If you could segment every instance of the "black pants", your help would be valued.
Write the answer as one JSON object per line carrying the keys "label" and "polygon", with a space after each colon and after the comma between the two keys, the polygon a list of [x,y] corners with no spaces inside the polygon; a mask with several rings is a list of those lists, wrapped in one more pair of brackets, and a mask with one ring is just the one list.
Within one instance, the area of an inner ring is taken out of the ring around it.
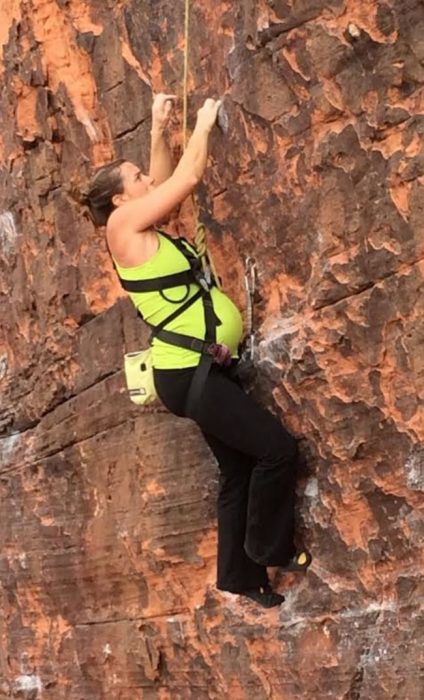
{"label": "black pants", "polygon": [[[218,461],[220,471],[218,501],[218,543],[217,588],[237,592],[268,583],[266,566],[285,565],[294,554],[294,509],[297,451],[296,441],[273,415],[256,403],[232,377],[233,368],[225,369],[213,364],[194,418]],[[184,417],[184,407],[194,368],[184,369],[154,370],[156,390],[163,404],[174,414]]]}

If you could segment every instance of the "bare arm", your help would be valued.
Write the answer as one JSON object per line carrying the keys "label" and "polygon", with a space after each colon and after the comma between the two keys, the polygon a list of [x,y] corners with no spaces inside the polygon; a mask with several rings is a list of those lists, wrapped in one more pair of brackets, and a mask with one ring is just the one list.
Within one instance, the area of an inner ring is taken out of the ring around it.
{"label": "bare arm", "polygon": [[197,123],[186,149],[177,166],[172,176],[153,190],[142,197],[131,200],[115,209],[108,220],[108,229],[131,232],[141,232],[150,228],[169,213],[190,194],[201,179],[207,164],[209,134],[216,120],[216,116],[221,102],[209,98],[198,112]]}
{"label": "bare arm", "polygon": [[171,153],[166,140],[165,132],[172,112],[173,102],[176,96],[159,93],[154,99],[152,107],[152,119],[151,142],[149,175],[153,178],[156,185],[160,185],[172,175],[174,168]]}

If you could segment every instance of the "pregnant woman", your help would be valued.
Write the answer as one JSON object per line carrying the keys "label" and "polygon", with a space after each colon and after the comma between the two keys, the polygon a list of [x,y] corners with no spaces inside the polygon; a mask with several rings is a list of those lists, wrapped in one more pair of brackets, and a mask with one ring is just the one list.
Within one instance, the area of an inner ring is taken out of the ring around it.
{"label": "pregnant woman", "polygon": [[[286,571],[305,571],[312,560],[307,550],[297,551],[294,545],[294,510],[297,450],[296,441],[272,414],[256,404],[233,377],[242,335],[242,321],[239,311],[230,299],[215,286],[208,286],[196,266],[196,252],[185,239],[175,239],[157,229],[157,225],[190,195],[201,179],[207,166],[208,138],[217,118],[220,102],[208,98],[197,113],[197,123],[184,153],[174,171],[164,135],[173,107],[175,95],[158,94],[154,100],[152,110],[151,158],[149,175],[144,175],[134,163],[120,160],[107,164],[96,172],[85,198],[95,224],[106,227],[107,241],[116,269],[126,289],[131,290],[131,282],[149,280],[144,291],[129,291],[130,297],[146,321],[155,328],[167,318],[165,332],[169,333],[170,342],[155,336],[152,343],[152,357],[156,391],[163,404],[177,416],[190,416],[199,426],[219,465],[217,588],[246,596],[265,607],[278,606],[285,599],[270,587],[266,566],[277,566]],[[157,280],[167,277],[167,283],[162,289],[158,289]],[[178,345],[172,341],[182,336],[191,341]],[[206,369],[203,374],[196,371],[201,363]],[[205,363],[205,351],[210,361]]]}

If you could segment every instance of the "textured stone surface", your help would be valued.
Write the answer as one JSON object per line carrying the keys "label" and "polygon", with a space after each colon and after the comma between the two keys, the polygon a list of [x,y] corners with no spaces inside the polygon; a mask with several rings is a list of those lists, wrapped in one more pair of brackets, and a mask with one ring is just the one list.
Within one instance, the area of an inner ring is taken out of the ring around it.
{"label": "textured stone surface", "polygon": [[[287,599],[281,609],[264,612],[214,589],[216,466],[193,424],[170,415],[159,406],[140,411],[123,394],[122,350],[136,348],[145,335],[116,282],[102,238],[68,198],[63,188],[115,154],[148,165],[149,118],[152,90],[182,91],[184,3],[125,0],[15,0],[1,3],[0,218],[0,382],[0,697],[32,700],[261,699],[419,700],[423,680],[422,585],[423,398],[424,106],[424,6],[419,0],[290,0],[192,3],[192,34],[190,50],[190,124],[204,96],[223,95],[230,122],[229,135],[213,134],[209,174],[198,192],[212,250],[229,293],[243,306],[243,258],[254,255],[260,272],[256,308],[259,336],[257,393],[299,438],[305,461],[299,485],[299,527],[316,558],[308,577],[278,582]],[[171,141],[178,153],[181,127],[175,122]],[[182,208],[181,231],[191,223],[190,207]]]}

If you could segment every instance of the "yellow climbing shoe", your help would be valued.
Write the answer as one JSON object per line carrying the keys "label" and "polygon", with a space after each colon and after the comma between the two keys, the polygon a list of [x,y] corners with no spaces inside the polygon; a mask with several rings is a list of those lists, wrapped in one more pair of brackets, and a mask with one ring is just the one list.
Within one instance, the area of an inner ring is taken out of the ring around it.
{"label": "yellow climbing shoe", "polygon": [[295,572],[306,571],[310,565],[312,561],[312,557],[310,553],[305,549],[295,554],[293,558],[285,565],[278,567],[280,572]]}

